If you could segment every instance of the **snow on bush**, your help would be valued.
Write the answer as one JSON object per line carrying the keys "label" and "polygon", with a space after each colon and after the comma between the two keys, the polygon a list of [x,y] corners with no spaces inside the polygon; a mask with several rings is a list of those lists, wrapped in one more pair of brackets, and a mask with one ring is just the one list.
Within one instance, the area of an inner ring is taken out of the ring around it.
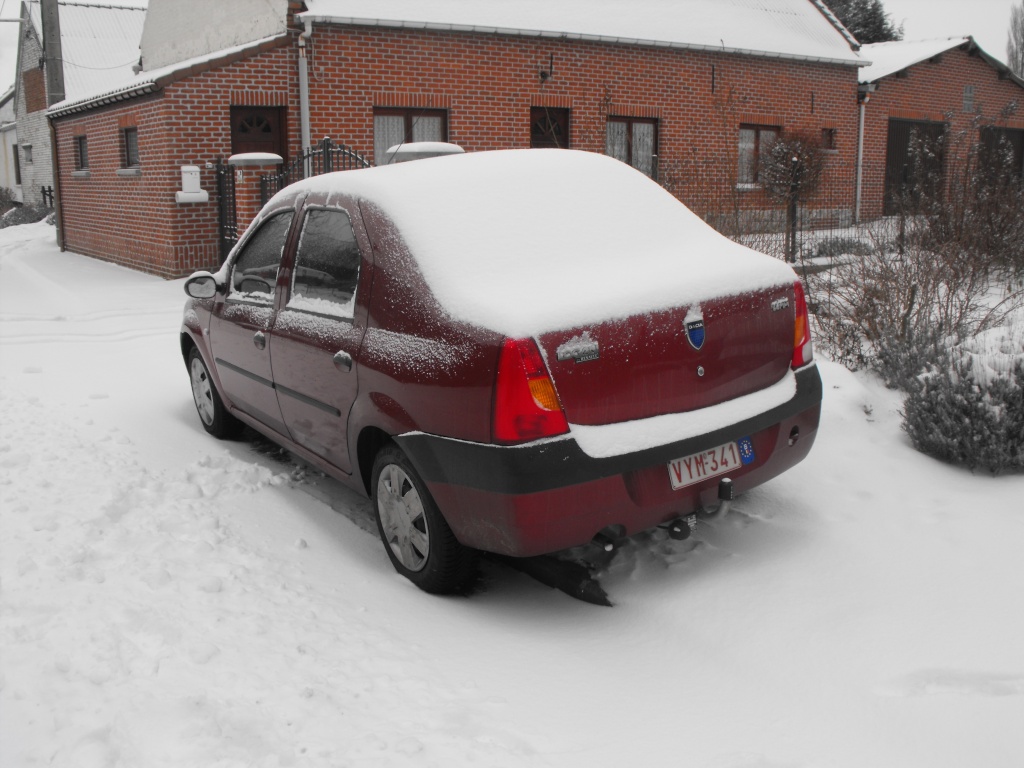
{"label": "snow on bush", "polygon": [[973,469],[982,468],[995,473],[1024,470],[1024,314],[1019,313],[1010,324],[978,334],[962,343],[942,349],[911,390],[904,404],[903,427],[917,449],[934,457]]}

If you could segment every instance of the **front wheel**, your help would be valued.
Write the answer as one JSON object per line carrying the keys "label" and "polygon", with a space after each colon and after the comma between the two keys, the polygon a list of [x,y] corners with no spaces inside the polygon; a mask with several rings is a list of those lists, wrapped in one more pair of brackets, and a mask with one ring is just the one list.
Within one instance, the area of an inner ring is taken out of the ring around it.
{"label": "front wheel", "polygon": [[423,483],[402,452],[395,445],[388,445],[377,455],[372,472],[372,498],[380,535],[388,555],[397,571],[426,592],[443,594],[467,592],[476,576],[476,553],[458,542]]}
{"label": "front wheel", "polygon": [[202,423],[207,432],[216,437],[223,439],[237,436],[241,432],[242,424],[229,413],[217,391],[206,365],[198,349],[193,347],[188,357],[188,367],[194,401]]}

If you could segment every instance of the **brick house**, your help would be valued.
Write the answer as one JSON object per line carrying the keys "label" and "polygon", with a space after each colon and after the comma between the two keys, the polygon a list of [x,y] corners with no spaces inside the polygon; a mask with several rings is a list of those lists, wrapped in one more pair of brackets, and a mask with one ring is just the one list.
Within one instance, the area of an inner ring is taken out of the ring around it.
{"label": "brick house", "polygon": [[[857,43],[818,0],[745,0],[727,7],[714,0],[644,8],[606,0],[564,2],[469,3],[447,0],[427,4],[388,0],[225,1],[224,23],[208,25],[215,39],[198,39],[181,19],[196,18],[201,1],[151,0],[142,42],[142,71],[116,89],[55,105],[49,112],[57,137],[64,246],[171,278],[220,263],[216,160],[242,151],[271,151],[291,161],[313,140],[328,135],[380,163],[388,146],[405,141],[448,140],[470,151],[555,145],[610,154],[653,176],[703,216],[768,206],[757,179],[759,151],[777,134],[795,132],[821,137],[828,145],[830,182],[823,208],[843,222],[852,218],[856,141]],[[206,199],[182,196],[182,166],[196,167]],[[78,146],[88,146],[88,169],[76,168]],[[130,135],[136,155],[126,155]]]}
{"label": "brick house", "polygon": [[[54,188],[50,125],[47,118],[47,107],[66,99],[78,99],[133,76],[132,65],[138,60],[138,46],[145,16],[145,9],[103,5],[89,5],[53,0],[26,0],[22,2],[14,101],[19,156],[17,162],[24,204],[35,205],[44,204],[43,190]],[[55,32],[47,42],[43,27],[51,22],[43,11],[47,7],[60,10],[52,15]]]}
{"label": "brick house", "polygon": [[859,102],[863,129],[863,169],[858,187],[860,216],[867,219],[895,212],[903,195],[921,181],[917,178],[928,169],[914,159],[915,147],[932,144],[942,150],[936,154],[936,176],[964,161],[966,154],[1003,138],[1013,149],[1014,170],[1024,177],[1024,81],[979,47],[970,37],[935,40],[893,42],[864,45],[860,53],[872,64],[861,69]]}

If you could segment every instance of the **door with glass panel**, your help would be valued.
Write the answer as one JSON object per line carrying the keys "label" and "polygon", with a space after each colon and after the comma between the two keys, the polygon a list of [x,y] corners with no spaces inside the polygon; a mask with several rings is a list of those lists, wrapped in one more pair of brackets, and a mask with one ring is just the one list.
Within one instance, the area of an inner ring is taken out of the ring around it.
{"label": "door with glass panel", "polygon": [[366,326],[365,299],[360,303],[360,279],[365,273],[363,265],[369,246],[356,205],[332,201],[330,206],[308,202],[303,213],[292,271],[281,278],[287,285],[286,299],[275,320],[273,366],[274,383],[287,432],[294,441],[345,472],[352,472],[347,440],[347,421],[358,390],[358,352]]}

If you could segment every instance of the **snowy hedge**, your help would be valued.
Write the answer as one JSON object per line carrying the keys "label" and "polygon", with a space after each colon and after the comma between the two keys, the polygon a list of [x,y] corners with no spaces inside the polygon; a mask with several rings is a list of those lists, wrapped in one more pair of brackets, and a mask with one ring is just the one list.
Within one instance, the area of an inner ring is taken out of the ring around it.
{"label": "snowy hedge", "polygon": [[997,473],[1024,470],[1024,322],[1005,327],[993,329],[940,352],[913,386],[904,404],[903,426],[917,449],[937,458],[974,469],[979,468]]}

